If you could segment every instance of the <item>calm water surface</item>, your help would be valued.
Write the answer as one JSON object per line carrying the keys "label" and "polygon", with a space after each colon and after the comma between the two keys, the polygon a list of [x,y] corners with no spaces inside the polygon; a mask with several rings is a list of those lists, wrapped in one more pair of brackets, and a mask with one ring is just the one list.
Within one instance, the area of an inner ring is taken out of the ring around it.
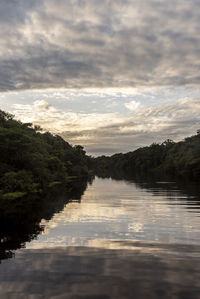
{"label": "calm water surface", "polygon": [[37,248],[55,246],[97,246],[110,247],[110,240],[145,240],[166,243],[200,244],[200,200],[194,195],[186,195],[179,190],[174,182],[159,182],[147,189],[144,182],[141,187],[137,184],[124,181],[117,181],[110,179],[104,179],[96,178],[92,185],[89,185],[83,196],[80,203],[74,202],[67,204],[63,211],[57,214],[49,221],[41,221],[44,226],[44,233],[34,241],[27,245],[28,248]]}
{"label": "calm water surface", "polygon": [[190,186],[189,189],[174,182],[158,181],[151,183],[138,183],[97,178],[87,188],[81,199],[67,204],[61,212],[57,213],[49,220],[42,220],[41,224],[45,229],[36,239],[26,244],[26,248],[16,251],[15,258],[4,260],[0,266],[0,298],[7,298],[161,298],[200,298],[200,202],[198,190],[198,186]]}

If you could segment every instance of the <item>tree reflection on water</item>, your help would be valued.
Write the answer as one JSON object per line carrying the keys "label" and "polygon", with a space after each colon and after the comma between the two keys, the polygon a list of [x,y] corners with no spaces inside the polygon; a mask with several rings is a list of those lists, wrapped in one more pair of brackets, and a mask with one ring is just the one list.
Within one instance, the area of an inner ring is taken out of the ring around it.
{"label": "tree reflection on water", "polygon": [[14,250],[24,247],[26,242],[29,242],[35,238],[43,231],[43,227],[40,225],[41,219],[50,220],[55,213],[61,212],[67,203],[74,200],[77,202],[81,202],[81,197],[87,186],[87,179],[83,180],[78,180],[66,188],[60,186],[51,190],[48,194],[41,196],[32,195],[19,200],[17,199],[10,201],[1,199],[0,208],[0,260],[12,257]]}

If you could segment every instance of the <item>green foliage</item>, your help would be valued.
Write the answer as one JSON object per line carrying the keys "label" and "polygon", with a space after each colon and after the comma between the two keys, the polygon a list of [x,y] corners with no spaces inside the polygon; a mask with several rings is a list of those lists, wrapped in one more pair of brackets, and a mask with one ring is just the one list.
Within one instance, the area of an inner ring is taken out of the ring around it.
{"label": "green foliage", "polygon": [[4,199],[13,200],[20,198],[21,198],[27,194],[24,192],[11,192],[13,193],[9,193],[3,194],[2,198]]}
{"label": "green foliage", "polygon": [[135,151],[124,154],[116,154],[110,157],[102,156],[97,158],[93,160],[94,167],[98,173],[104,173],[115,171],[123,171],[132,175],[141,173],[142,174],[155,174],[164,173],[178,176],[187,177],[197,180],[200,179],[200,135],[197,130],[197,135],[193,136],[187,138],[183,141],[176,143],[171,140],[167,140],[161,144],[154,143],[147,147],[140,148]]}
{"label": "green foliage", "polygon": [[38,126],[34,126],[30,123],[22,123],[14,119],[14,116],[10,114],[0,110],[0,188],[3,194],[18,192],[35,193],[53,186],[55,182],[68,183],[70,176],[86,176],[89,174],[88,165],[88,159],[82,146],[72,146],[58,135],[55,136],[48,132],[42,133],[42,129]]}
{"label": "green foliage", "polygon": [[51,182],[49,185],[50,188],[60,185],[62,183],[59,181],[53,181],[55,182]]}
{"label": "green foliage", "polygon": [[14,192],[19,191],[32,192],[36,191],[37,185],[37,184],[33,182],[33,178],[31,172],[24,170],[20,170],[22,171],[13,172],[15,171],[7,172],[2,176],[1,182],[4,188],[4,191],[7,192],[12,191]]}

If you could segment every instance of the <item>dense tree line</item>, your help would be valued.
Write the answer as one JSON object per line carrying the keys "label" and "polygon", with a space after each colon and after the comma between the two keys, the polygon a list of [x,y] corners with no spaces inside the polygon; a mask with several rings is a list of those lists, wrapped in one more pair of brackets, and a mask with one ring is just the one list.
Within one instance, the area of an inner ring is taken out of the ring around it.
{"label": "dense tree line", "polygon": [[40,193],[59,184],[69,184],[70,180],[76,177],[84,177],[91,174],[91,169],[98,174],[113,172],[123,172],[131,175],[138,174],[164,173],[172,175],[176,175],[196,179],[200,179],[200,131],[197,131],[197,135],[187,138],[183,141],[176,143],[170,140],[167,140],[161,144],[154,143],[150,145],[125,154],[119,153],[110,157],[104,156],[93,158],[87,156],[82,146],[72,146],[58,135],[53,135],[48,132],[43,132],[39,126],[34,126],[30,123],[23,123],[15,119],[13,115],[0,110],[0,197],[12,199],[22,197],[26,194],[35,193]]}
{"label": "dense tree line", "polygon": [[112,155],[111,157],[106,156],[102,156],[97,158],[93,160],[94,166],[96,173],[102,174],[104,173],[106,174],[118,171],[122,171],[130,175],[141,174],[166,174],[174,176],[179,176],[197,180],[200,179],[200,131],[197,131],[197,135],[186,138],[184,141],[178,142],[176,143],[171,140],[167,140],[161,144],[152,143],[152,145],[135,150],[135,151],[124,154],[121,153]]}
{"label": "dense tree line", "polygon": [[67,142],[63,140],[60,136],[56,135],[55,136],[48,132],[41,132],[41,128],[38,126],[34,126],[30,123],[23,123],[14,119],[14,116],[10,114],[0,110],[0,197],[14,199],[22,196],[28,193],[39,193],[58,184],[67,183],[74,177],[81,177],[88,176],[89,172],[88,166],[89,160],[81,146],[72,146]]}

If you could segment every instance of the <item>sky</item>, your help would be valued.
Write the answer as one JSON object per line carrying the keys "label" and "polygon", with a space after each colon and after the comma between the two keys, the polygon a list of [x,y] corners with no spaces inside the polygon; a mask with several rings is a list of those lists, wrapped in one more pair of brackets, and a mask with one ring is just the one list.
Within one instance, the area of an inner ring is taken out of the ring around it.
{"label": "sky", "polygon": [[83,145],[88,154],[95,156],[104,154],[109,155],[118,152],[127,152],[154,142],[162,142],[168,138],[177,141],[194,134],[200,127],[200,17],[199,0],[100,0],[0,0],[0,109],[13,113],[21,121],[32,122],[55,134],[59,134],[70,143]]}

